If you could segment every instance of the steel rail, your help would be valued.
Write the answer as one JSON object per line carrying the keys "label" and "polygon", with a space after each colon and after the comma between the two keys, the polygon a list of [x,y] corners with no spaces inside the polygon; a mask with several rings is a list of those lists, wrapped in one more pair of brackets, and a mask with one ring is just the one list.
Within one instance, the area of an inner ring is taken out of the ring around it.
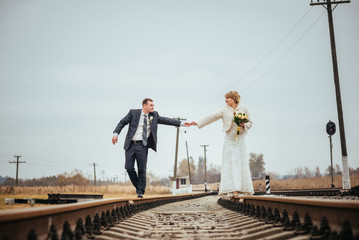
{"label": "steel rail", "polygon": [[41,207],[30,209],[24,209],[4,210],[0,212],[0,239],[16,240],[31,239],[31,235],[36,234],[37,239],[44,239],[48,236],[50,228],[53,228],[57,230],[62,230],[66,221],[71,229],[75,229],[80,218],[82,222],[90,215],[91,221],[96,217],[96,215],[100,216],[108,212],[118,211],[123,209],[125,215],[129,216],[134,213],[139,208],[145,209],[167,203],[210,195],[207,193],[198,193],[196,194],[185,194],[177,196],[168,195],[159,197],[146,197],[141,199],[137,198],[123,198],[104,200],[98,200],[81,203],[75,203],[58,206]]}
{"label": "steel rail", "polygon": [[[275,190],[271,190],[270,195],[276,195],[295,196],[331,196],[346,195],[350,192],[346,191],[344,191],[341,189],[335,188],[337,189],[327,188],[329,189],[291,189]],[[266,195],[266,191],[255,191],[255,195]]]}
{"label": "steel rail", "polygon": [[[99,234],[104,230],[121,225],[123,236],[130,233],[136,235],[136,227],[131,227],[131,221],[126,222],[138,213],[147,215],[148,210],[163,205],[162,209],[169,209],[172,215],[194,216],[190,211],[186,211],[186,204],[182,204],[181,208],[175,210],[168,208],[165,204],[209,195],[209,193],[202,193],[198,194],[187,194],[176,196],[147,197],[142,199],[136,198],[125,198],[102,200],[31,209],[4,210],[0,212],[0,240],[7,239],[52,239],[51,236],[58,235],[65,239],[62,235],[67,234],[72,235],[77,234],[81,237],[85,233],[84,226],[85,219],[93,224],[93,228],[86,226],[86,235]],[[308,235],[312,229],[307,227],[309,219],[313,227],[319,229],[323,224],[323,216],[330,225],[331,231],[342,232],[344,223],[349,223],[349,228],[353,228],[353,233],[359,237],[359,202],[350,200],[306,199],[302,198],[271,196],[236,196],[226,200],[222,197],[218,203],[227,208],[244,214],[257,220],[247,219],[245,225],[236,214],[231,217],[224,218],[223,224],[231,224],[234,230],[244,229],[247,223],[250,228],[258,227],[258,232],[251,230],[255,236],[269,237],[270,232],[278,232],[279,236],[293,236],[300,232],[304,232]],[[237,239],[238,236],[228,229],[215,226],[216,230],[206,229],[205,225],[201,225],[202,230],[195,230],[199,233],[208,234],[208,238],[219,238],[222,232],[228,235],[229,239]],[[164,227],[151,230],[150,221],[146,219],[133,218],[132,222],[136,225],[147,225],[146,229],[154,234],[164,231]],[[207,215],[213,215],[212,210],[218,208],[212,205],[207,209],[194,210],[198,216]],[[269,209],[276,210],[280,223],[268,219],[266,215]],[[258,221],[268,221],[276,227],[281,226],[282,230],[272,229],[271,225],[258,224]],[[182,223],[178,222],[177,236],[181,236],[184,230],[180,227]],[[303,225],[295,226],[295,214]],[[169,225],[168,233],[174,234],[174,229]],[[202,198],[198,203],[194,203],[194,206],[201,205]],[[197,237],[189,231],[192,237]],[[284,229],[288,232],[280,233]],[[264,232],[259,232],[262,227]],[[289,216],[293,216],[292,221]],[[272,239],[276,239],[274,234]]]}
{"label": "steel rail", "polygon": [[[299,219],[294,217],[290,220],[286,209],[284,209],[281,216],[277,208],[273,209],[275,218],[270,217],[272,210],[268,210],[268,217],[265,213],[264,206],[260,207],[255,207],[249,200],[261,198],[267,202],[278,202],[282,204],[288,202],[297,204],[301,207],[308,205],[308,201],[298,201],[294,199],[285,200],[287,199],[271,197],[272,199],[260,197],[236,197],[232,198],[226,197],[221,198],[214,196],[210,196],[200,199],[193,199],[178,203],[171,203],[154,208],[147,211],[140,212],[122,221],[105,231],[100,235],[95,236],[95,240],[134,239],[132,240],[147,239],[220,239],[224,240],[237,239],[290,239],[294,240],[315,239],[359,239],[359,235],[350,238],[354,233],[346,227],[339,230],[340,234],[335,236],[337,230],[331,228],[333,224],[325,224],[315,225],[307,214],[301,224]],[[317,202],[311,204],[314,208],[310,215],[320,214],[317,211],[321,205]],[[348,205],[341,203],[340,207],[347,209],[356,209],[357,205]],[[327,206],[331,207],[335,206],[335,203],[326,203]],[[337,214],[343,213],[338,210]]]}
{"label": "steel rail", "polygon": [[295,212],[298,214],[302,224],[305,220],[306,215],[310,216],[313,224],[320,227],[324,216],[330,224],[331,230],[340,232],[345,222],[348,221],[351,225],[354,234],[359,234],[359,202],[351,200],[339,200],[317,199],[307,199],[292,197],[261,196],[236,196],[231,199],[231,201],[253,207],[257,210],[263,208],[268,210],[269,206],[273,210],[277,208],[279,212],[286,212],[289,216],[293,216]]}

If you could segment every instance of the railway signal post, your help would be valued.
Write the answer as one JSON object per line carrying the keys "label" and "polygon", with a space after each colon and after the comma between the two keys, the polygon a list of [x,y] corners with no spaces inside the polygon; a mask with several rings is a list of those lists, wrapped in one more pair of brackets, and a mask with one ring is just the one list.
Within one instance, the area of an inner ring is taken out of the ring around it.
{"label": "railway signal post", "polygon": [[335,188],[335,185],[333,183],[333,179],[334,171],[333,166],[332,149],[333,148],[332,141],[332,135],[334,135],[336,131],[336,126],[334,122],[331,122],[330,119],[326,126],[326,130],[329,136],[330,146],[330,153],[331,169],[331,175],[332,181],[331,188]]}

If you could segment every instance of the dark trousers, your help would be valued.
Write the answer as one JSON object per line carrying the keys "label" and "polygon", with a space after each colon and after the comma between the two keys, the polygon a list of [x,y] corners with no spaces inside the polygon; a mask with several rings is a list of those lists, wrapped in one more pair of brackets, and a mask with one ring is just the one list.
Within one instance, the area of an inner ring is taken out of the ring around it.
{"label": "dark trousers", "polygon": [[[125,168],[127,171],[129,176],[132,183],[136,189],[136,193],[144,194],[145,193],[146,183],[146,169],[147,163],[148,147],[143,145],[141,141],[134,142],[132,141],[129,148],[125,153]],[[137,164],[137,167],[138,173],[136,173],[134,166],[136,160]]]}

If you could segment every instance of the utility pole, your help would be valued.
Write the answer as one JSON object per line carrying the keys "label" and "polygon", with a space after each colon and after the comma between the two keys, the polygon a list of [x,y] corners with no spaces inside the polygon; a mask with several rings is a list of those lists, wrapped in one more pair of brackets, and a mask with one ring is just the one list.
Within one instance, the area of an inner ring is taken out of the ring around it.
{"label": "utility pole", "polygon": [[94,185],[96,186],[97,185],[96,180],[96,165],[99,165],[95,163],[89,165],[94,167]]}
{"label": "utility pole", "polygon": [[204,147],[204,161],[205,175],[204,183],[205,185],[205,192],[207,192],[207,180],[206,182],[207,177],[206,162],[206,147],[210,146],[208,145],[201,145],[201,147]]}
{"label": "utility pole", "polygon": [[[351,189],[348,161],[345,133],[344,126],[343,114],[341,97],[338,68],[335,40],[335,39],[332,13],[338,4],[345,3],[350,3],[350,0],[337,1],[339,0],[319,0],[315,3],[311,0],[311,6],[317,5],[321,5],[327,9],[329,26],[331,47],[334,78],[336,97],[338,117],[340,137],[341,144],[342,158],[342,169],[343,167],[342,176],[342,181],[343,189]],[[333,3],[335,6],[332,10],[332,5]]]}
{"label": "utility pole", "polygon": [[[177,127],[176,143],[175,158],[174,172],[173,181],[177,181],[177,168],[178,154],[178,150],[179,134],[179,127]],[[186,119],[178,117],[176,118],[172,118],[180,121],[186,121]]]}
{"label": "utility pole", "polygon": [[190,185],[191,183],[191,176],[190,165],[190,161],[188,151],[188,145],[186,140],[186,150],[187,154],[188,166],[189,180]]}
{"label": "utility pole", "polygon": [[18,160],[14,161],[9,161],[9,163],[14,163],[18,164],[16,166],[16,186],[18,186],[18,175],[19,163],[27,163],[24,161],[19,161],[19,157],[20,158],[23,156],[18,156],[14,154],[14,157]]}
{"label": "utility pole", "polygon": [[105,176],[104,178],[105,174],[105,172],[102,168],[101,173],[102,177],[102,181],[105,182]]}
{"label": "utility pole", "polygon": [[123,173],[121,174],[125,176],[125,182],[123,183],[126,183],[127,179],[126,181],[127,172],[126,171]]}

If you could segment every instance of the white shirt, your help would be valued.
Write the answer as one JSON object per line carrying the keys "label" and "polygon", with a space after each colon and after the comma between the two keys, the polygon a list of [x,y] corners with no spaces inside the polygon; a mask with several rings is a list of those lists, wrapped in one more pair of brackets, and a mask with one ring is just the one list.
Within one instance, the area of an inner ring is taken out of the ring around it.
{"label": "white shirt", "polygon": [[139,122],[138,127],[132,139],[134,141],[142,141],[143,137],[143,129],[144,119],[146,116],[147,120],[147,138],[148,138],[151,132],[150,124],[148,116],[148,114],[146,114],[142,111],[141,110],[141,114]]}

